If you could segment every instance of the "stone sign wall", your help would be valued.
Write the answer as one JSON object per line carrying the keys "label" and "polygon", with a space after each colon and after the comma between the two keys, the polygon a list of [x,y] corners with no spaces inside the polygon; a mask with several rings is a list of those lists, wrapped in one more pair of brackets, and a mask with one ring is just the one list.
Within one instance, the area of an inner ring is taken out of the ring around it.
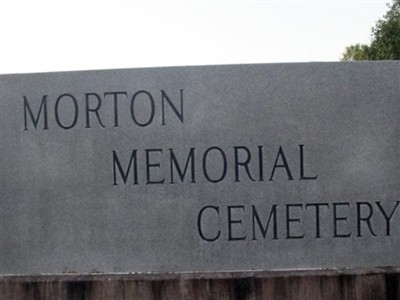
{"label": "stone sign wall", "polygon": [[362,62],[183,67],[7,75],[0,76],[1,167],[0,270],[1,275],[117,273],[215,272],[388,267],[400,267],[400,62]]}

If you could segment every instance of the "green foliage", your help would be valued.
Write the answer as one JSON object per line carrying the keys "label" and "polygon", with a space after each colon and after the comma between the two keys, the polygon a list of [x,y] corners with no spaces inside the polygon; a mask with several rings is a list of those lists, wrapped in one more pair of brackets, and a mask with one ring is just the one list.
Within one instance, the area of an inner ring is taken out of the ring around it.
{"label": "green foliage", "polygon": [[346,47],[346,51],[342,54],[342,61],[365,60],[368,60],[370,56],[369,52],[370,50],[369,46],[364,44],[356,44],[348,47]]}
{"label": "green foliage", "polygon": [[400,60],[400,0],[393,0],[393,4],[389,5],[389,10],[383,18],[377,21],[376,25],[372,29],[372,39],[370,45],[361,44],[357,44],[349,46],[342,55],[342,61],[369,60]]}

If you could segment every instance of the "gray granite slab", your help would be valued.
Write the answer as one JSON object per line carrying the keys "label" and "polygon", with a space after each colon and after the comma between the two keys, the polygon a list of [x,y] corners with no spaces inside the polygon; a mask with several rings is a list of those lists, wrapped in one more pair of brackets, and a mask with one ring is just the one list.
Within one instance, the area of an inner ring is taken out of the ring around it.
{"label": "gray granite slab", "polygon": [[349,268],[400,267],[400,62],[274,64],[157,68],[5,75],[0,76],[1,209],[0,214],[0,275],[24,275],[78,273],[137,273],[257,271]]}

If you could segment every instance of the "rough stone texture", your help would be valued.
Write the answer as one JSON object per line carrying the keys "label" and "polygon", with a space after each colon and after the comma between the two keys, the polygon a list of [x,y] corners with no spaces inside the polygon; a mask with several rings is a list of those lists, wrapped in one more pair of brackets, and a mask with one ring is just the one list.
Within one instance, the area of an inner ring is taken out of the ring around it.
{"label": "rough stone texture", "polygon": [[[388,216],[400,199],[400,62],[365,62],[361,63],[328,63],[216,66],[53,73],[43,74],[5,75],[0,76],[1,207],[0,274],[45,274],[157,272],[205,272],[290,269],[400,267],[400,207],[392,214],[389,237],[382,206]],[[133,150],[137,150],[137,184],[134,184],[133,164],[125,185],[117,170],[114,181],[113,156],[115,152],[125,172]],[[190,148],[194,148],[195,180],[191,178],[191,162],[182,183],[172,161],[171,148],[183,171]],[[274,206],[276,205],[276,239],[271,220],[265,239],[255,220],[253,206],[265,227]],[[164,121],[162,113],[163,90],[179,113],[181,94],[183,99],[183,124],[164,96]],[[213,242],[202,239],[198,229],[199,211],[208,206],[200,219],[201,231],[207,239],[219,238]],[[318,233],[315,206],[322,203]],[[47,105],[36,120],[44,94]],[[180,287],[176,280],[164,285],[170,289]],[[118,108],[110,92],[124,92],[117,97]],[[226,157],[226,173],[224,177],[224,163],[221,150]],[[252,290],[260,281],[250,281]],[[314,181],[301,178],[319,176]],[[153,118],[150,94],[154,102]],[[258,161],[261,148],[263,161]],[[233,291],[221,289],[220,294]]]}
{"label": "rough stone texture", "polygon": [[246,300],[264,299],[291,300],[295,299],[302,300],[317,300],[322,299],[331,300],[398,300],[400,295],[400,273],[387,273],[385,274],[351,275],[329,276],[301,276],[260,278],[252,277],[221,279],[190,279],[178,278],[166,280],[138,280],[126,278],[118,280],[114,278],[106,280],[82,280],[78,281],[60,280],[51,280],[47,281],[39,280],[28,281],[0,280],[0,294],[4,299],[13,300],[51,300],[55,299],[62,300],[111,300],[144,299],[148,300],[175,299],[237,299]]}

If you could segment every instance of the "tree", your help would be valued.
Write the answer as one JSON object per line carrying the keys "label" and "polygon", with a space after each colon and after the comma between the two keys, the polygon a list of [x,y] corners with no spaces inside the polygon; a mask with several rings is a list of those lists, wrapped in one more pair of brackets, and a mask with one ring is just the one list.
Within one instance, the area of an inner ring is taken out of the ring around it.
{"label": "tree", "polygon": [[392,4],[388,6],[389,10],[383,18],[377,21],[376,25],[372,28],[371,33],[372,38],[370,45],[361,44],[357,44],[346,47],[345,51],[342,55],[341,61],[370,60],[400,60],[400,0],[393,0]]}

